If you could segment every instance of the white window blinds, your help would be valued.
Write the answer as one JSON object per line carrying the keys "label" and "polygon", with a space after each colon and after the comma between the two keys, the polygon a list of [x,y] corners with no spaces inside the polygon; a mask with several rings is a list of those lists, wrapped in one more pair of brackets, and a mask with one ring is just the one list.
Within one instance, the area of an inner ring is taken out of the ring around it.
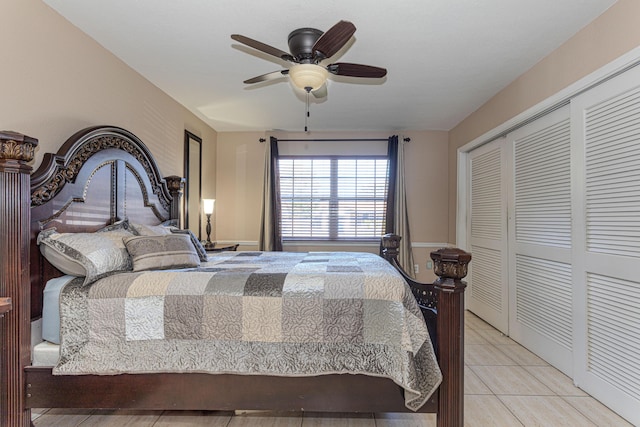
{"label": "white window blinds", "polygon": [[283,240],[366,240],[379,239],[383,233],[384,227],[388,178],[388,163],[386,157],[281,157],[279,161],[281,204],[281,227]]}

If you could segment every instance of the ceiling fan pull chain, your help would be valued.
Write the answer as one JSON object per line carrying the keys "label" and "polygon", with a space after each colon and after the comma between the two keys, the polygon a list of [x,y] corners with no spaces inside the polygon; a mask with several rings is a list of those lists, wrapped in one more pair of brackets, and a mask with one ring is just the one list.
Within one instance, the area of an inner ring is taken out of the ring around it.
{"label": "ceiling fan pull chain", "polygon": [[307,132],[308,132],[308,128],[307,123],[308,125],[308,119],[310,115],[309,109],[310,109],[309,97],[310,91],[311,88],[305,88],[306,90],[306,103],[305,120],[305,124],[304,131]]}

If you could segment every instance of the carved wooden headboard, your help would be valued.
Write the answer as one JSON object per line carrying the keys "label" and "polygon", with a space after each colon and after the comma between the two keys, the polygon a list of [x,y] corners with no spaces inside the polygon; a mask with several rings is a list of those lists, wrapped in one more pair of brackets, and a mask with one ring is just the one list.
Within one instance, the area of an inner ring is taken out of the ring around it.
{"label": "carved wooden headboard", "polygon": [[42,257],[36,243],[37,234],[44,229],[54,227],[60,232],[92,232],[121,219],[129,218],[133,222],[152,225],[171,219],[178,220],[180,211],[180,195],[183,179],[176,176],[162,178],[154,159],[146,146],[132,133],[124,129],[111,126],[98,126],[81,130],[69,138],[55,154],[45,153],[41,166],[31,175],[31,242],[30,246],[31,268],[31,316],[33,320],[41,315],[44,284],[48,279],[62,274]]}

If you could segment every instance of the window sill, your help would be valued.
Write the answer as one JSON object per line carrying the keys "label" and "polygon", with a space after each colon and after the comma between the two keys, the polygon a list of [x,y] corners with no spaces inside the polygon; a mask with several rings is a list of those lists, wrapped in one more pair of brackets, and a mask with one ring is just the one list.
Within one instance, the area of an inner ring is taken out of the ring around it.
{"label": "window sill", "polygon": [[336,248],[345,247],[343,248],[352,247],[364,247],[379,248],[380,244],[380,241],[340,241],[318,240],[283,240],[283,246],[288,247],[307,247],[311,246],[316,247],[327,247]]}

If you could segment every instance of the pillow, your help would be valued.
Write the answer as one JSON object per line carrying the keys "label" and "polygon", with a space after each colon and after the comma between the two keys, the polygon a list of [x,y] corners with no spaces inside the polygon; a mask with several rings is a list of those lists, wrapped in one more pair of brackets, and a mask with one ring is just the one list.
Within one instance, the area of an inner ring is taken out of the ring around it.
{"label": "pillow", "polygon": [[114,231],[122,230],[126,230],[131,232],[131,228],[128,219],[124,219],[113,223],[114,224],[108,225],[106,226],[101,229],[96,231],[97,232]]}
{"label": "pillow", "polygon": [[208,262],[208,256],[206,250],[202,244],[191,230],[175,229],[175,228],[170,231],[176,234],[184,234],[189,236],[194,247],[198,255],[201,262]]}
{"label": "pillow", "polygon": [[152,236],[167,235],[172,233],[181,234],[188,234],[199,257],[200,261],[205,262],[207,261],[207,253],[204,247],[193,233],[189,230],[183,230],[168,224],[173,224],[176,220],[170,220],[158,225],[130,224],[131,229],[134,234],[141,236]]}
{"label": "pillow", "polygon": [[170,234],[175,227],[171,226],[167,226],[162,224],[156,225],[152,225],[138,224],[130,224],[131,230],[135,235],[142,236],[153,236],[166,235]]}
{"label": "pillow", "polygon": [[178,219],[168,219],[170,220],[166,220],[159,225],[161,225],[167,227],[178,227]]}
{"label": "pillow", "polygon": [[166,269],[196,267],[200,265],[200,260],[196,252],[189,236],[184,234],[170,234],[162,236],[136,236],[125,238],[124,242],[133,262],[133,270],[138,271],[156,269]]}
{"label": "pillow", "polygon": [[83,285],[88,285],[103,277],[117,272],[128,271],[132,269],[131,259],[123,242],[123,238],[131,237],[133,234],[123,229],[90,233],[59,233],[53,228],[41,232],[38,236],[37,242],[44,257],[53,265],[65,274],[85,277]]}

